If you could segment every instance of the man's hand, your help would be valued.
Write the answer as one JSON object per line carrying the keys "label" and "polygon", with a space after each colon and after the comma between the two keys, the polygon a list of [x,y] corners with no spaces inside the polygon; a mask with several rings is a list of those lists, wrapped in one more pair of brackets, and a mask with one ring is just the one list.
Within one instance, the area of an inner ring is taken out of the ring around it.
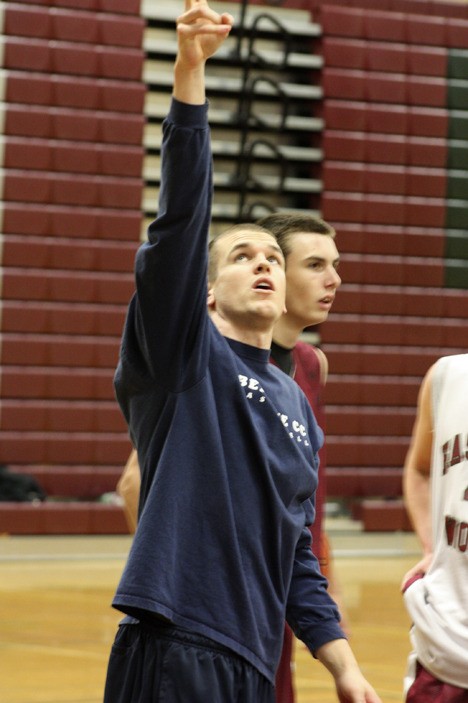
{"label": "man's hand", "polygon": [[417,564],[407,571],[402,580],[401,587],[402,593],[408,588],[410,584],[419,578],[421,578],[425,575],[431,564],[433,558],[433,554],[429,553],[422,558]]}
{"label": "man's hand", "polygon": [[340,703],[381,703],[381,699],[370,684],[367,681],[360,670],[356,660],[348,643],[345,639],[337,639],[322,645],[315,653],[320,662],[329,670],[334,679],[337,692]]}
{"label": "man's hand", "polygon": [[368,683],[359,670],[354,671],[348,671],[341,676],[335,679],[335,684],[340,703],[382,703],[380,698],[370,684]]}
{"label": "man's hand", "polygon": [[179,48],[178,57],[178,63],[188,69],[197,68],[215,53],[228,35],[234,22],[233,17],[227,13],[220,14],[210,9],[206,0],[185,0],[185,12],[177,18],[177,27]]}
{"label": "man's hand", "polygon": [[206,0],[185,0],[185,11],[177,20],[178,52],[175,65],[173,94],[176,99],[182,102],[194,105],[202,105],[205,101],[205,78],[204,73],[206,60],[214,54],[228,36],[234,21],[231,15],[225,13],[219,14],[210,9]]}

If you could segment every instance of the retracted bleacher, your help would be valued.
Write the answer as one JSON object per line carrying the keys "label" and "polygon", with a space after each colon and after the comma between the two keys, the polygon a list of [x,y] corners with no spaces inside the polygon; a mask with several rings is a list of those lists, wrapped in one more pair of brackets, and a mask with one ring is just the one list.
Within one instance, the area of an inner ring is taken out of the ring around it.
{"label": "retracted bleacher", "polygon": [[[237,28],[208,68],[207,83],[215,165],[214,232],[233,222],[253,219],[275,209],[308,211],[322,216],[336,227],[343,282],[328,322],[313,332],[329,358],[330,373],[327,388],[327,487],[330,500],[337,500],[369,530],[409,529],[401,497],[401,472],[414,418],[418,388],[423,375],[436,358],[468,349],[468,224],[468,4],[441,0],[382,0],[377,11],[375,0],[293,0],[280,4],[260,1],[248,3],[212,3],[235,14]],[[113,533],[127,530],[120,506],[99,501],[113,492],[131,447],[113,392],[112,381],[127,303],[133,291],[133,260],[136,249],[158,207],[161,126],[170,98],[177,4],[168,0],[36,0],[2,3],[3,64],[0,72],[2,148],[0,461],[16,471],[35,475],[49,494],[45,505],[0,504],[0,533]]]}

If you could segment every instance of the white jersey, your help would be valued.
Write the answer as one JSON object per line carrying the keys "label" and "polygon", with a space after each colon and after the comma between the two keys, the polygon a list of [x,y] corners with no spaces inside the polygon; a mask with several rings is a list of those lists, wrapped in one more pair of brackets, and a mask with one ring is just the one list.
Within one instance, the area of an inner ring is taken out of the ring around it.
{"label": "white jersey", "polygon": [[425,668],[440,680],[463,688],[468,689],[468,354],[440,358],[435,366],[432,378],[433,423],[434,433],[431,472],[432,507],[432,522],[434,553],[433,561],[425,577],[412,584],[404,594],[405,602],[413,622],[411,638],[417,658]]}

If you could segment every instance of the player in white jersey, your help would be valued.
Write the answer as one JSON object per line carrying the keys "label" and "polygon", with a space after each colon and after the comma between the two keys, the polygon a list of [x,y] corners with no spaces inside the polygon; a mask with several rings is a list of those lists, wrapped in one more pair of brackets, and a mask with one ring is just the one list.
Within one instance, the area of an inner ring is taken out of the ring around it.
{"label": "player in white jersey", "polygon": [[468,353],[441,358],[430,368],[422,383],[418,400],[418,410],[410,446],[404,466],[404,493],[407,509],[423,549],[423,558],[403,578],[404,600],[413,623],[410,635],[414,651],[410,656],[405,685],[406,703],[468,703]]}

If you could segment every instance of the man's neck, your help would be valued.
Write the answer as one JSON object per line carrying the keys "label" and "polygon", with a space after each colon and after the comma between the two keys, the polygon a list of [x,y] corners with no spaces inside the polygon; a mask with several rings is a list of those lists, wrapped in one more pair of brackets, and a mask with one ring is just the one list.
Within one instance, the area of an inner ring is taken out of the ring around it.
{"label": "man's neck", "polygon": [[292,349],[299,340],[302,330],[292,323],[286,314],[281,317],[276,323],[273,330],[273,340],[282,347],[288,349]]}
{"label": "man's neck", "polygon": [[248,328],[237,326],[232,322],[226,320],[215,311],[210,313],[210,317],[220,333],[224,336],[239,342],[262,349],[270,349],[272,341],[272,330],[269,325],[262,329]]}

